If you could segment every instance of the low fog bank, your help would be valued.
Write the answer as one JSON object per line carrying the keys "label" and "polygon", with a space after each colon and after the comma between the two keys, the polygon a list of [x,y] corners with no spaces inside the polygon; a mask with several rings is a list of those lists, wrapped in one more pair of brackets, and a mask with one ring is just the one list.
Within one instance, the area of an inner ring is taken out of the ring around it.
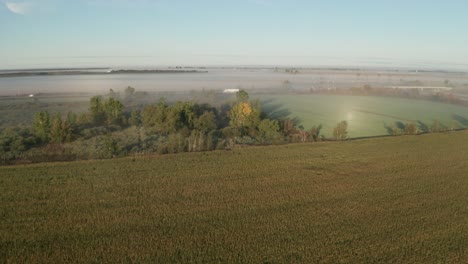
{"label": "low fog bank", "polygon": [[468,73],[458,72],[395,70],[330,69],[278,68],[225,68],[209,68],[205,73],[176,73],[97,75],[45,76],[37,76],[0,78],[0,96],[27,96],[31,94],[46,93],[73,93],[102,94],[107,92],[111,89],[118,90],[130,86],[134,87],[139,91],[153,92],[172,91],[176,92],[188,91],[236,89],[257,90],[279,89],[296,90],[334,89],[346,89],[356,87],[371,86],[375,88],[395,86],[414,86],[451,87],[455,93],[468,94]]}

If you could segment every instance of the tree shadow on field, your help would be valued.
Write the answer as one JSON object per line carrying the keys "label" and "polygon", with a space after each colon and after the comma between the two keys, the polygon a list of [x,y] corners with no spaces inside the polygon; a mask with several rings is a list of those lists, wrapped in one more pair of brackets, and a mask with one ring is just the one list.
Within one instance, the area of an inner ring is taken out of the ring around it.
{"label": "tree shadow on field", "polygon": [[396,121],[392,124],[394,125],[388,125],[385,123],[384,122],[384,127],[386,130],[388,135],[398,135],[402,133],[403,130],[404,132],[406,128],[406,124],[401,121]]}
{"label": "tree shadow on field", "polygon": [[301,129],[305,129],[304,128],[301,124],[302,124],[302,120],[298,117],[295,117],[291,119],[294,125],[295,126]]}
{"label": "tree shadow on field", "polygon": [[392,135],[394,134],[392,126],[390,126],[385,123],[384,122],[384,127],[386,130],[388,135]]}
{"label": "tree shadow on field", "polygon": [[430,129],[429,129],[428,125],[419,120],[417,122],[417,126],[420,131],[424,133],[428,133]]}
{"label": "tree shadow on field", "polygon": [[462,126],[467,127],[468,127],[468,119],[460,115],[456,114],[452,115],[452,118],[462,125]]}
{"label": "tree shadow on field", "polygon": [[266,105],[271,104],[277,99],[271,98],[267,99],[261,100],[262,105],[264,104]]}
{"label": "tree shadow on field", "polygon": [[284,108],[284,106],[283,105],[279,103],[275,103],[273,99],[268,100],[262,101],[262,111],[264,114],[266,118],[277,120],[280,119],[284,119],[288,118],[291,114],[291,110]]}
{"label": "tree shadow on field", "polygon": [[396,127],[401,130],[405,130],[406,126],[402,121],[396,121],[395,124]]}

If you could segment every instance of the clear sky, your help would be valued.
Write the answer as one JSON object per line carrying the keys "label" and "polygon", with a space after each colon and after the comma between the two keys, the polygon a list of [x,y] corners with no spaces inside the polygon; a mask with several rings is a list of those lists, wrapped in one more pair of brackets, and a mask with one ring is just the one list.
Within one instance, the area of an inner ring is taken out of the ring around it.
{"label": "clear sky", "polygon": [[45,0],[0,0],[0,68],[138,65],[142,66],[187,65],[291,65],[312,66],[325,62],[336,64],[356,64],[380,62],[403,63],[417,65],[450,64],[468,68],[468,0],[462,0],[302,0]]}

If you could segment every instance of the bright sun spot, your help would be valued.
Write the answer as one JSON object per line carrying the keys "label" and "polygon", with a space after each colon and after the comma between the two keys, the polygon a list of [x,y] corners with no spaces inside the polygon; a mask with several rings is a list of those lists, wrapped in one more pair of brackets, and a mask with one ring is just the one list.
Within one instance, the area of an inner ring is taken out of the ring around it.
{"label": "bright sun spot", "polygon": [[347,115],[347,120],[352,120],[353,118],[353,113],[352,112],[348,112]]}

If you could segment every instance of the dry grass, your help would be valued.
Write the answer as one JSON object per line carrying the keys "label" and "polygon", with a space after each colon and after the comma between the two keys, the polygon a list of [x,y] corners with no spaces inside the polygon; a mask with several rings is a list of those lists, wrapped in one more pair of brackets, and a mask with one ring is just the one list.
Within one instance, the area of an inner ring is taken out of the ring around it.
{"label": "dry grass", "polygon": [[430,263],[435,262],[460,263],[468,261],[468,132],[373,139],[346,142],[257,147],[228,151],[140,157],[110,160],[0,167],[0,262],[57,263],[73,262],[94,263],[150,262],[155,263],[296,263],[383,262],[402,263],[409,262]]}

